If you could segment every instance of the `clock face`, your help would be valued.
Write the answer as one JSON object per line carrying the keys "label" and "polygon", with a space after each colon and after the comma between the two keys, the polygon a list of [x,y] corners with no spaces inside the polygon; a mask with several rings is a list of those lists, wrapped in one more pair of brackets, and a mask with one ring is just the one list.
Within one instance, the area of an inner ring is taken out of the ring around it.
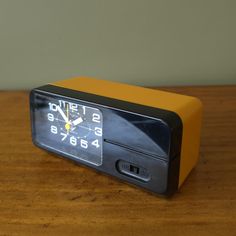
{"label": "clock face", "polygon": [[34,125],[35,140],[40,144],[59,153],[62,153],[75,159],[80,159],[98,166],[102,164],[103,127],[103,118],[102,113],[98,108],[93,107],[82,101],[74,100],[55,95],[46,95],[38,93],[35,93],[34,102],[34,109],[33,113]]}

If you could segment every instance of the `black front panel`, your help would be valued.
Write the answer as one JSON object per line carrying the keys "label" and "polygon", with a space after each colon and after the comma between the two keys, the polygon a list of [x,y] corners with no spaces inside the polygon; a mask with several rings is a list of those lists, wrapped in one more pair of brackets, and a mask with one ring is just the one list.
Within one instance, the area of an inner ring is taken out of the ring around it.
{"label": "black front panel", "polygon": [[[32,134],[34,143],[43,148],[115,176],[132,183],[161,194],[169,194],[177,189],[178,179],[179,158],[182,129],[182,125],[178,116],[171,112],[107,98],[66,89],[60,88],[55,86],[47,85],[31,92],[31,104]],[[50,103],[57,104],[62,100],[65,106],[58,110],[54,113],[49,109]],[[56,129],[64,134],[52,132],[52,115],[47,115],[52,113],[54,118],[59,119],[59,123],[55,123]],[[175,161],[175,176],[170,175],[169,170]],[[70,116],[70,121],[68,122],[66,115]],[[82,115],[84,106],[87,110]],[[172,187],[173,179],[175,177],[175,183]],[[72,107],[66,109],[67,104]],[[78,109],[73,111],[73,107]]]}
{"label": "black front panel", "polygon": [[[104,168],[106,172],[119,178],[123,180],[127,181],[144,188],[160,194],[164,194],[168,192],[168,173],[169,163],[160,159],[154,158],[144,154],[126,149],[113,144],[105,143],[104,146]],[[119,166],[119,162],[125,162],[124,168]],[[121,168],[125,171],[123,173],[121,170]],[[141,173],[144,169],[145,173]]]}
{"label": "black front panel", "polygon": [[162,122],[161,120],[127,112],[111,109],[106,108],[102,110],[104,117],[104,137],[105,141],[121,146],[128,148],[160,158],[168,159],[169,157],[170,137],[171,139],[170,130],[166,123]]}

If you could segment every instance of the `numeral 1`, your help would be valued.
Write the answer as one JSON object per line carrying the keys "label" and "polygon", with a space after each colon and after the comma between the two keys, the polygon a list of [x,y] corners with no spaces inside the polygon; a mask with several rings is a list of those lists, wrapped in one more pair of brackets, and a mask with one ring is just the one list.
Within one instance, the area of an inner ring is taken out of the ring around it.
{"label": "numeral 1", "polygon": [[59,100],[59,106],[61,107],[65,107],[66,106],[66,102],[63,100]]}
{"label": "numeral 1", "polygon": [[84,116],[85,114],[85,108],[86,110],[85,106],[82,106],[83,112]]}

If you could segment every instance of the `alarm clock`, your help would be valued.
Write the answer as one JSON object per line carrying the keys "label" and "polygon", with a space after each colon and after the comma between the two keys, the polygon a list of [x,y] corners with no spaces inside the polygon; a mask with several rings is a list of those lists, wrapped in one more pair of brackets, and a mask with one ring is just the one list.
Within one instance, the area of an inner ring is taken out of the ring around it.
{"label": "alarm clock", "polygon": [[33,143],[37,146],[50,152],[105,173],[119,178],[124,181],[161,195],[169,196],[176,192],[197,162],[199,149],[202,109],[202,105],[198,98],[157,90],[92,78],[80,77],[55,82],[33,89],[30,94],[30,103],[32,134]]}

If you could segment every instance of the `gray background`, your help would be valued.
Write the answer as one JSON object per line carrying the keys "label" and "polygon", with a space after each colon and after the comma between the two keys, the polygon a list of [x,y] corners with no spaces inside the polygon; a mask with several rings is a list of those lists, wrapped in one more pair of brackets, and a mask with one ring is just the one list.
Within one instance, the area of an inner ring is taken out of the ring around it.
{"label": "gray background", "polygon": [[0,89],[27,89],[50,82],[74,76],[81,75],[91,76],[134,84],[150,86],[169,85],[224,84],[232,84],[236,82],[236,1],[232,0],[63,0],[0,0]]}

